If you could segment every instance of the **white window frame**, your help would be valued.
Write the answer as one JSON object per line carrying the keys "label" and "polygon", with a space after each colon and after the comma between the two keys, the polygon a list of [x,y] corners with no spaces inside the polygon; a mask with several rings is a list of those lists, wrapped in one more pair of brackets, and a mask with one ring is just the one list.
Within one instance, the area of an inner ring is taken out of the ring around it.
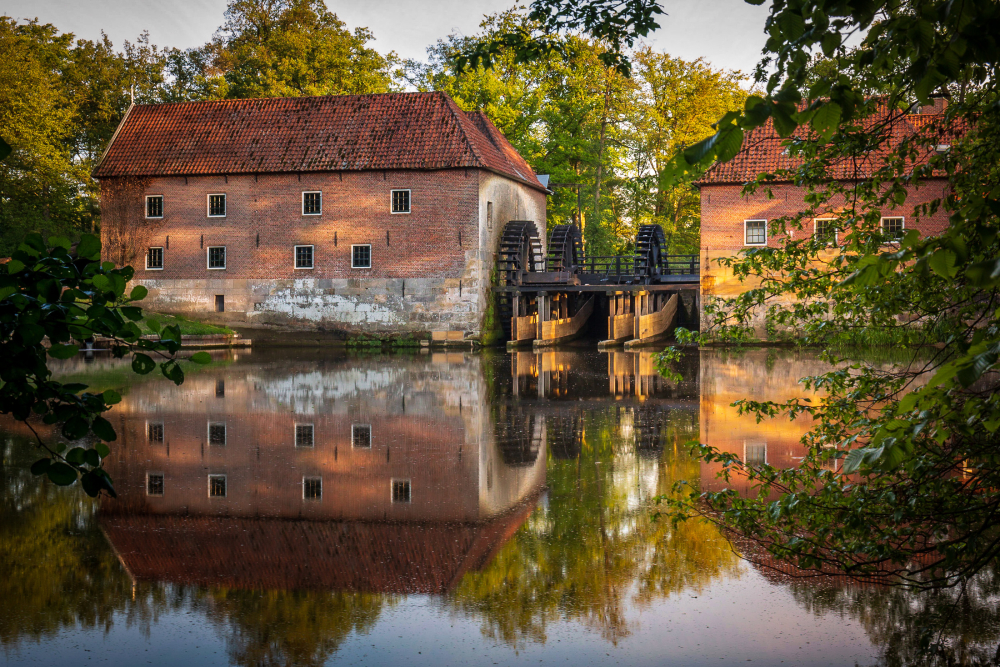
{"label": "white window frame", "polygon": [[[351,269],[371,269],[373,264],[372,257],[372,244],[351,244]],[[369,247],[369,266],[356,266],[355,264],[354,249],[357,247]]]}
{"label": "white window frame", "polygon": [[[206,428],[206,442],[211,446],[227,446],[228,442],[228,432],[227,423],[224,421],[208,421]],[[211,427],[217,425],[221,425],[223,428],[223,433],[224,437],[222,444],[213,444],[211,438]]]}
{"label": "white window frame", "polygon": [[[146,481],[145,488],[145,495],[152,497],[163,497],[165,490],[165,474],[160,471],[147,471],[145,477]],[[157,494],[150,493],[149,488],[149,481],[151,476],[160,476],[162,484],[161,492]]]}
{"label": "white window frame", "polygon": [[[151,195],[146,195],[145,198],[145,211],[144,211],[146,219],[162,219],[164,216],[164,195],[160,194],[155,194]],[[161,200],[160,204],[161,214],[158,216],[152,216],[148,215],[149,209],[149,200],[157,197]]]}
{"label": "white window frame", "polygon": [[[814,218],[814,231],[813,235],[814,239],[818,239],[818,223],[822,221],[824,222],[837,223],[837,218]],[[833,231],[833,239],[832,243],[828,243],[828,245],[837,246],[839,245],[839,231],[835,229]]]}
{"label": "white window frame", "polygon": [[[301,198],[301,211],[303,216],[321,216],[323,209],[323,195],[322,191],[303,191]],[[320,209],[318,213],[307,213],[305,210],[305,198],[307,194],[318,194],[320,201]]]}
{"label": "white window frame", "polygon": [[[365,449],[372,449],[373,445],[373,433],[371,423],[352,423],[351,428],[351,445],[352,449],[356,448]],[[355,447],[355,427],[368,427],[368,446]]]}
{"label": "white window frame", "polygon": [[[228,254],[226,245],[218,245],[214,246],[206,246],[206,266],[207,270],[226,270],[228,262]],[[213,248],[222,248],[223,250],[224,259],[223,266],[219,267],[214,267],[210,266],[210,253]]]}
{"label": "white window frame", "polygon": [[[165,250],[163,246],[148,246],[145,261],[146,266],[145,267],[146,270],[163,270],[165,262]],[[161,267],[149,267],[149,251],[155,249],[160,250],[161,256]]]}
{"label": "white window frame", "polygon": [[768,465],[768,445],[767,441],[751,441],[743,440],[743,454],[742,461],[746,466],[747,460],[747,452],[748,446],[757,447],[763,447],[764,452],[763,465]]}
{"label": "white window frame", "polygon": [[[765,219],[744,219],[744,246],[759,247],[765,247],[768,243],[768,221]],[[747,225],[751,222],[763,222],[764,238],[764,243],[751,243],[747,241]]]}
{"label": "white window frame", "polygon": [[[208,218],[223,218],[227,217],[228,211],[228,200],[227,193],[210,193],[206,195],[206,213]],[[225,213],[221,215],[211,215],[211,196],[220,196],[224,197],[224,203]]]}
{"label": "white window frame", "polygon": [[[311,449],[315,448],[315,433],[316,431],[314,422],[295,422],[293,433],[294,445],[296,448],[307,449]],[[312,429],[311,434],[311,444],[307,445],[298,445],[298,430],[300,426],[308,426]]]}
{"label": "white window frame", "polygon": [[[390,190],[390,213],[394,215],[410,214],[412,210],[412,193],[410,189],[406,188],[399,188]],[[397,192],[407,192],[407,201],[408,207],[406,211],[393,211],[393,194]]]}
{"label": "white window frame", "polygon": [[[207,479],[207,496],[210,498],[228,498],[228,478],[227,474],[208,474]],[[220,496],[213,496],[211,492],[211,484],[213,478],[221,478],[224,482],[225,490],[225,494]]]}
{"label": "white window frame", "polygon": [[[304,501],[315,502],[323,501],[323,480],[322,476],[303,476],[302,481],[302,497]],[[311,498],[306,497],[306,482],[312,480],[319,480],[319,497]]]}
{"label": "white window frame", "polygon": [[[145,435],[145,439],[147,443],[161,444],[166,442],[165,431],[165,422],[161,421],[154,421],[146,420]],[[152,425],[158,425],[161,427],[161,431],[163,438],[159,441],[155,441],[150,439],[149,434],[149,427]]]}
{"label": "white window frame", "polygon": [[[412,504],[413,496],[413,487],[411,478],[391,478],[390,483],[390,504]],[[394,487],[397,482],[404,482],[408,484],[408,499],[405,501],[397,501],[393,496]]]}
{"label": "white window frame", "polygon": [[886,241],[888,244],[897,245],[906,231],[906,218],[902,215],[892,215],[888,216],[880,216],[880,232],[883,236],[886,235],[885,222],[888,219],[900,219],[902,222],[901,235],[899,239]]}
{"label": "white window frame", "polygon": [[[315,246],[310,244],[301,244],[293,246],[293,268],[296,270],[315,270]],[[297,265],[297,250],[300,248],[311,248],[311,255],[312,265],[307,267],[301,267]],[[353,256],[353,249],[352,254]]]}

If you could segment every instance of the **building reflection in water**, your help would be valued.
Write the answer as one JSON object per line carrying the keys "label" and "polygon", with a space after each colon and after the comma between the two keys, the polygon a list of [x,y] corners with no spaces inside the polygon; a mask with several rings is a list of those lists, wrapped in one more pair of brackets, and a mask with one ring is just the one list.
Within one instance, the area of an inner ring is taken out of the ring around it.
{"label": "building reflection in water", "polygon": [[545,482],[544,431],[517,432],[524,424],[506,424],[501,436],[534,444],[518,449],[496,435],[478,359],[461,354],[434,355],[429,363],[397,364],[313,360],[254,365],[250,372],[211,371],[190,375],[181,387],[156,382],[133,386],[115,412],[121,441],[108,465],[120,498],[102,505],[101,525],[129,572],[137,579],[272,589],[312,588],[395,593],[442,593],[452,588],[466,571],[482,568],[529,514]]}

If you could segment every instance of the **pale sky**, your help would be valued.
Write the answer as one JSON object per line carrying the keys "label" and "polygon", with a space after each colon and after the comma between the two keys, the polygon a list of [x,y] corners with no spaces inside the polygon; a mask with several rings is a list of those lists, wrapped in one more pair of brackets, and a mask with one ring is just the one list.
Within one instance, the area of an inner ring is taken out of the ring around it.
{"label": "pale sky", "polygon": [[[148,30],[153,43],[163,47],[189,48],[206,42],[222,21],[227,0],[5,0],[1,8],[4,13],[19,19],[37,18],[43,23],[52,23],[63,32],[71,32],[82,38],[97,39],[103,29],[118,47],[126,39],[132,40],[144,30]],[[685,59],[706,58],[713,66],[751,72],[758,59],[765,40],[763,28],[767,13],[767,6],[751,6],[740,0],[663,0],[667,16],[661,19],[662,28],[648,41],[653,47]],[[425,60],[427,46],[451,33],[474,34],[483,15],[497,12],[513,6],[512,0],[364,0],[356,1],[326,0],[327,6],[352,28],[362,26],[370,28],[376,37],[374,45],[381,52],[394,51],[402,57]]]}

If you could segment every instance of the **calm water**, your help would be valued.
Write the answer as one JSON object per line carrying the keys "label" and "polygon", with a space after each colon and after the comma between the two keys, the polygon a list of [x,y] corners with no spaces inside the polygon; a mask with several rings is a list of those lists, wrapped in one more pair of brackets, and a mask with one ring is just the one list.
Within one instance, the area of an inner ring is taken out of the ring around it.
{"label": "calm water", "polygon": [[21,428],[4,422],[0,513],[0,658],[11,664],[296,665],[344,664],[445,665],[461,664],[796,665],[910,664],[928,656],[920,641],[929,630],[945,641],[955,664],[987,664],[1000,638],[997,588],[988,580],[956,602],[953,595],[923,597],[869,587],[787,580],[744,563],[714,527],[692,521],[677,528],[652,518],[656,497],[684,478],[704,488],[720,488],[714,469],[688,457],[684,443],[697,438],[752,460],[792,467],[803,452],[797,441],[809,425],[800,421],[757,424],[729,406],[743,396],[778,399],[802,393],[796,379],[823,369],[807,354],[695,352],[682,362],[683,381],[674,384],[656,375],[649,353],[602,353],[585,348],[563,352],[474,355],[462,353],[364,356],[289,350],[214,353],[215,363],[191,373],[180,388],[162,380],[137,378],[109,359],[72,360],[58,371],[99,388],[123,387],[124,399],[110,417],[120,433],[108,466],[119,493],[118,500],[91,501],[76,489],[62,489],[33,478],[26,469],[37,456]]}

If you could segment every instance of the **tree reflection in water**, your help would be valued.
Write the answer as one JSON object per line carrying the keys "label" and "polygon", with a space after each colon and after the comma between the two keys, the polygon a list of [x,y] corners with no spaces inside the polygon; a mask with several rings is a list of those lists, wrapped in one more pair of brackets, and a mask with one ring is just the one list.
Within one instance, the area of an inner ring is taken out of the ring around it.
{"label": "tree reflection in water", "polygon": [[[800,426],[784,426],[763,438],[758,425],[741,422],[728,406],[733,394],[778,389],[813,361],[801,355],[769,361],[754,352],[730,361],[704,352],[687,366],[689,388],[672,387],[644,376],[644,360],[622,356],[611,363],[598,354],[549,359],[473,358],[431,368],[422,359],[365,361],[366,382],[382,366],[420,378],[421,395],[392,395],[399,374],[378,391],[363,390],[364,400],[400,406],[385,419],[420,418],[441,409],[454,426],[443,430],[437,421],[420,433],[465,433],[461,453],[438,448],[443,460],[468,467],[474,496],[501,498],[505,474],[523,479],[536,457],[544,457],[545,496],[521,526],[495,529],[510,540],[487,541],[481,568],[469,567],[436,601],[453,615],[478,621],[484,636],[515,648],[547,641],[553,623],[581,623],[614,644],[636,631],[633,612],[685,591],[698,595],[721,577],[753,576],[714,527],[693,521],[678,526],[653,519],[654,499],[681,479],[714,484],[712,474],[688,456],[685,442],[694,437],[730,437],[734,447],[767,440],[767,456],[792,460]],[[231,662],[242,665],[321,664],[331,659],[350,637],[372,631],[388,609],[405,599],[399,591],[263,590],[261,585],[222,585],[179,580],[133,581],[102,533],[96,504],[73,489],[56,488],[31,476],[26,469],[36,455],[26,438],[6,427],[0,479],[0,600],[0,643],[8,653],[75,629],[105,631],[122,624],[148,636],[162,615],[187,612],[208,620],[225,645]],[[929,594],[764,576],[777,586],[787,587],[803,611],[857,619],[882,653],[880,665],[993,665],[1000,631],[1000,576],[990,570],[966,590]],[[256,410],[300,400],[283,358],[266,365],[251,359],[208,370],[226,379],[227,406],[244,393]],[[478,382],[488,400],[498,451],[479,462],[471,445],[479,432],[472,402],[455,397]],[[392,461],[376,447],[369,468],[401,464],[407,453],[394,440]],[[318,377],[316,387],[332,391],[329,372],[306,359]],[[215,400],[216,376],[186,385],[191,391],[200,386]],[[152,396],[143,404],[144,389],[134,387],[125,404],[157,405]],[[171,430],[172,455],[183,460],[183,442],[177,428]],[[134,448],[140,487],[146,455]],[[346,444],[333,464],[351,466]],[[265,394],[269,383],[281,391],[280,400]],[[511,369],[528,368],[523,383]],[[447,402],[435,398],[445,390],[453,391]],[[178,425],[191,418],[178,408]],[[410,525],[399,519],[377,525]],[[341,361],[353,370],[365,364]],[[233,457],[243,451],[233,440]],[[259,470],[270,470],[266,455]],[[204,433],[203,414],[196,431]]]}

